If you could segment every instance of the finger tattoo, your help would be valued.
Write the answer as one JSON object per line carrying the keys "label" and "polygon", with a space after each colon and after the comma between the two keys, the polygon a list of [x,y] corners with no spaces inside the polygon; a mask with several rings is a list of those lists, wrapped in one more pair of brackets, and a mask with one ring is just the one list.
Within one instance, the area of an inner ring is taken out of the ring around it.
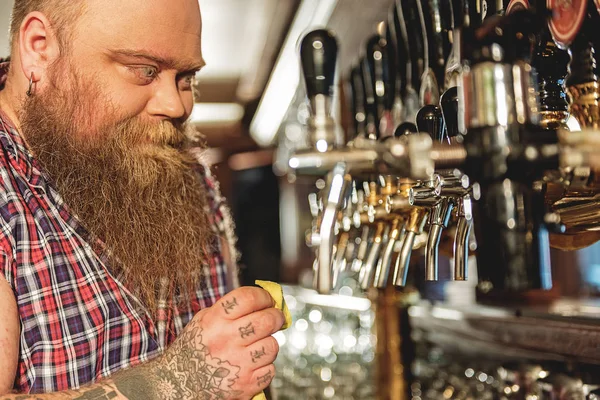
{"label": "finger tattoo", "polygon": [[258,359],[259,359],[263,356],[266,355],[265,349],[263,346],[261,350],[257,350],[253,352],[251,352],[252,362],[255,363],[256,363]]}
{"label": "finger tattoo", "polygon": [[251,322],[246,326],[240,327],[239,329],[241,336],[241,338],[243,338],[251,336],[255,334],[254,328]]}

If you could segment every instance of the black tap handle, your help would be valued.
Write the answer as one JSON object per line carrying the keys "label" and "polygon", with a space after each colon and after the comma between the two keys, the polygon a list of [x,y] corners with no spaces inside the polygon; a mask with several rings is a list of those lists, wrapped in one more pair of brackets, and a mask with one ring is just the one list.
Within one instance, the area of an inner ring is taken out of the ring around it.
{"label": "black tap handle", "polygon": [[528,9],[519,9],[501,18],[487,19],[477,31],[469,30],[463,40],[463,49],[462,60],[468,60],[472,64],[488,61],[498,61],[499,56],[490,50],[493,46],[499,47],[502,51],[501,57],[503,62],[511,64],[520,61],[531,62],[537,41],[537,35],[542,31],[544,19]]}
{"label": "black tap handle", "polygon": [[445,135],[444,122],[441,109],[438,105],[426,105],[419,110],[416,117],[416,125],[419,132],[425,132],[429,134],[434,141],[443,142]]}
{"label": "black tap handle", "polygon": [[[504,291],[519,291],[535,289],[549,290],[552,286],[548,229],[544,221],[545,203],[542,195],[531,190],[530,185],[508,179],[483,185],[480,199],[475,210],[474,219],[479,222],[475,226],[478,245],[477,258],[479,281],[484,282],[488,289],[494,289]],[[520,207],[513,207],[516,203]]]}
{"label": "black tap handle", "polygon": [[308,98],[312,98],[318,95],[332,96],[333,91],[338,51],[337,40],[331,31],[320,29],[309,32],[302,40],[300,47],[301,59]]}
{"label": "black tap handle", "polygon": [[365,99],[363,79],[360,66],[354,66],[351,71],[350,75],[351,95],[352,99],[351,104],[352,119],[354,126],[356,136],[365,135],[365,121],[366,117],[365,112]]}
{"label": "black tap handle", "polygon": [[566,117],[569,112],[569,106],[564,88],[564,82],[569,62],[569,55],[567,51],[559,49],[552,40],[550,32],[547,25],[539,36],[538,44],[532,62],[532,66],[538,71],[538,78],[540,93],[540,111],[552,113],[561,113]]}
{"label": "black tap handle", "polygon": [[[372,85],[373,93],[377,110],[377,119],[381,118],[383,110],[391,110],[394,99],[394,95],[392,87],[392,71],[390,69],[390,64],[387,40],[377,33],[368,39],[366,49],[366,64]],[[395,75],[393,77],[395,80]]]}
{"label": "black tap handle", "polygon": [[450,38],[448,36],[452,16],[448,9],[442,12],[442,2],[449,2],[449,0],[422,0],[421,2],[426,32],[428,55],[429,66],[433,71],[439,86],[444,84],[445,65],[451,50]]}
{"label": "black tap handle", "polygon": [[363,58],[360,62],[360,70],[362,78],[364,95],[365,123],[365,137],[369,139],[375,139],[379,138],[379,121],[377,109],[377,105],[375,95],[375,87],[371,75],[368,63],[367,58]]}
{"label": "black tap handle", "polygon": [[395,100],[398,96],[401,85],[401,76],[399,73],[398,66],[397,47],[395,42],[396,38],[395,25],[387,23],[386,26],[386,48],[385,46],[386,53],[384,73],[384,79],[388,81],[388,85],[389,91],[386,95],[386,109],[390,110],[393,108]]}
{"label": "black tap handle", "polygon": [[409,135],[411,134],[418,133],[418,130],[416,125],[412,123],[408,122],[403,122],[397,126],[394,132],[394,137],[398,138],[405,135]]}
{"label": "black tap handle", "polygon": [[464,4],[466,0],[451,0],[453,23],[453,29],[459,29],[465,26],[465,4]]}
{"label": "black tap handle", "polygon": [[395,35],[397,67],[400,78],[401,86],[399,89],[403,99],[406,94],[406,85],[413,85],[412,77],[413,71],[412,59],[409,53],[409,43],[407,27],[401,4],[401,0],[396,0],[390,19],[389,24],[394,26]]}
{"label": "black tap handle", "polygon": [[444,93],[441,97],[440,104],[442,111],[447,134],[448,138],[458,136],[462,133],[459,130],[458,118],[459,106],[459,101],[457,87],[452,87],[447,90]]}
{"label": "black tap handle", "polygon": [[398,4],[404,18],[408,34],[408,49],[412,68],[411,75],[412,85],[418,94],[420,89],[421,81],[424,72],[428,65],[427,42],[425,29],[421,6],[418,0],[399,0]]}

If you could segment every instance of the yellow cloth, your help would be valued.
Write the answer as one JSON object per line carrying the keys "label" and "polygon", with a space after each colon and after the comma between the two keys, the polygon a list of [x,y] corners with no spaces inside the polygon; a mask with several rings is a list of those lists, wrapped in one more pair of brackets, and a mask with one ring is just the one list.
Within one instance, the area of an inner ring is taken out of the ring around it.
{"label": "yellow cloth", "polygon": [[[291,314],[285,302],[283,291],[282,287],[278,284],[274,282],[268,281],[256,280],[255,284],[259,286],[265,290],[271,295],[275,302],[275,307],[281,310],[284,314],[285,322],[281,329],[286,329],[291,326],[292,322]],[[257,394],[259,395],[254,396],[252,400],[266,400],[266,397],[264,393]]]}

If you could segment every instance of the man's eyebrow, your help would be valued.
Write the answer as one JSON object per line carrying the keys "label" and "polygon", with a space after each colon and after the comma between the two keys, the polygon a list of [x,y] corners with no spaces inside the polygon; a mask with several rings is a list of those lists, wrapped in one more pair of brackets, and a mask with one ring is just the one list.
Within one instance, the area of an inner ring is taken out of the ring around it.
{"label": "man's eyebrow", "polygon": [[176,70],[182,72],[193,72],[198,71],[206,65],[205,61],[201,58],[192,61],[171,59],[172,58],[165,58],[159,55],[145,51],[126,49],[119,49],[110,51],[117,56],[122,56],[153,61],[163,67]]}

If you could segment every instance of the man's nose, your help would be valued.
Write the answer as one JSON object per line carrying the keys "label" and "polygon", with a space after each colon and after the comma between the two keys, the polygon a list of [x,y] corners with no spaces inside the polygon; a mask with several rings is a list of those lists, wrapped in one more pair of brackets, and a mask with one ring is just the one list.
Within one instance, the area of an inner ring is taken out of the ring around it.
{"label": "man's nose", "polygon": [[174,119],[181,119],[186,113],[184,104],[180,93],[175,82],[168,82],[165,80],[156,86],[152,97],[147,106],[149,114],[153,116]]}

